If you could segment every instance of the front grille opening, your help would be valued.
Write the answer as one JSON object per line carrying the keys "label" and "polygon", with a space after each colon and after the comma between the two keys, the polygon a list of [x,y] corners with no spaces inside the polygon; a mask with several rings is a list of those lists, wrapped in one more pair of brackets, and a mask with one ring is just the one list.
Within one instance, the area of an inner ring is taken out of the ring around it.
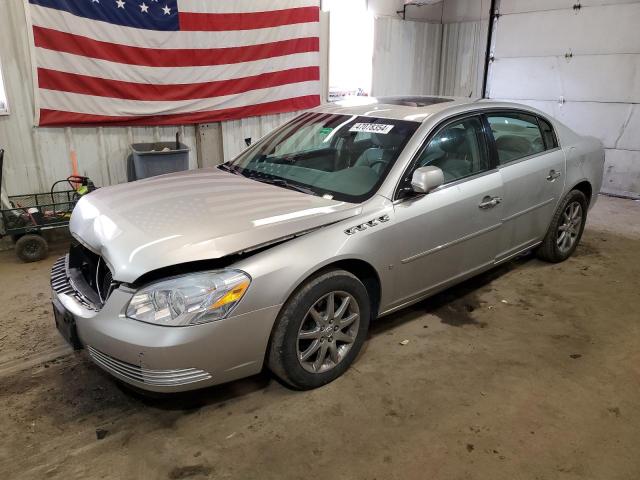
{"label": "front grille opening", "polygon": [[98,255],[88,249],[78,242],[74,242],[70,248],[69,257],[69,269],[73,280],[76,287],[82,290],[89,290],[90,292],[83,291],[83,293],[90,295],[96,304],[102,306],[106,301],[117,284],[113,281],[113,275],[105,261]]}
{"label": "front grille opening", "polygon": [[65,294],[74,298],[84,307],[90,310],[96,310],[96,306],[91,300],[74,288],[71,285],[67,271],[67,257],[60,257],[55,263],[52,268],[51,275],[51,286],[54,291],[59,294]]}

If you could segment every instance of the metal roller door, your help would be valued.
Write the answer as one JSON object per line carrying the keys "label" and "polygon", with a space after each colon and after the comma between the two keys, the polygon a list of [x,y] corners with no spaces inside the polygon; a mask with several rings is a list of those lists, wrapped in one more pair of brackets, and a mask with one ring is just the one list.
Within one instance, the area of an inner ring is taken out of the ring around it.
{"label": "metal roller door", "polygon": [[528,104],[549,113],[580,133],[599,137],[606,149],[604,192],[640,198],[640,72],[640,2],[619,0],[497,0],[494,20],[491,51],[492,57],[488,72],[487,94],[490,98],[510,100]]}

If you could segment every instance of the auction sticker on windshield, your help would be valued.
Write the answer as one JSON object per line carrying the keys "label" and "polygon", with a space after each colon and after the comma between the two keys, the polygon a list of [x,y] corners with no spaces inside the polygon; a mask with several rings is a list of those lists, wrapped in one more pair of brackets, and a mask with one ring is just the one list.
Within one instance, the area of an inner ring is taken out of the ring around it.
{"label": "auction sticker on windshield", "polygon": [[356,123],[348,130],[351,132],[360,132],[371,133],[388,134],[394,126],[392,125],[374,123]]}

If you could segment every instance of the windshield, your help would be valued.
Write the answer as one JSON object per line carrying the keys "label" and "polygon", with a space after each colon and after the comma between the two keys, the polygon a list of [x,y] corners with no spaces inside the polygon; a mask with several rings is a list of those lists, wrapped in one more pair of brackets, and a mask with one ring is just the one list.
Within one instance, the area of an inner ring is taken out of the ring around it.
{"label": "windshield", "polygon": [[260,181],[342,201],[359,203],[373,195],[384,179],[409,139],[421,124],[415,122],[350,115],[337,115],[322,113],[305,113],[273,132],[231,161],[221,166],[228,171]]}

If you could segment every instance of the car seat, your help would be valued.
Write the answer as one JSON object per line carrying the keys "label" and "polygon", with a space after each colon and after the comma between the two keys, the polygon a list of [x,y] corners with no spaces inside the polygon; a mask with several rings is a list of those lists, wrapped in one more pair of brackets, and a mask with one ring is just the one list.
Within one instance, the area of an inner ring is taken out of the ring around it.
{"label": "car seat", "polygon": [[365,166],[370,168],[380,175],[386,168],[390,161],[395,158],[398,148],[401,142],[398,141],[397,135],[389,134],[373,134],[371,137],[371,143],[376,146],[365,149],[352,166]]}
{"label": "car seat", "polygon": [[514,135],[503,135],[496,139],[496,147],[499,153],[499,157],[502,164],[513,159],[521,158],[530,155],[532,152],[532,146],[530,141],[522,136]]}
{"label": "car seat", "polygon": [[445,182],[466,176],[472,173],[473,168],[471,160],[472,156],[465,131],[460,128],[451,128],[438,135],[438,138],[434,139],[433,144],[439,148],[442,152],[440,156],[428,162],[427,164],[439,167],[444,173]]}

